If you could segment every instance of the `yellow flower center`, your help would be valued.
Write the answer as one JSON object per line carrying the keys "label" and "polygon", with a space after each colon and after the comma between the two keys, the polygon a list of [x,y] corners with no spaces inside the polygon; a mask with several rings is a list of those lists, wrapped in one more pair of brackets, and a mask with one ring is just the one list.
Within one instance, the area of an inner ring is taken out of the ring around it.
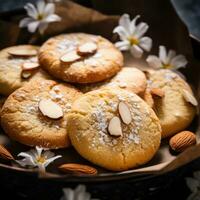
{"label": "yellow flower center", "polygon": [[42,14],[38,14],[37,19],[38,20],[42,20],[43,19],[43,15]]}
{"label": "yellow flower center", "polygon": [[38,157],[37,157],[36,161],[39,163],[43,164],[46,160],[46,158],[42,156]]}
{"label": "yellow flower center", "polygon": [[163,68],[166,69],[173,69],[173,66],[168,64],[168,65],[163,64]]}
{"label": "yellow flower center", "polygon": [[128,39],[131,45],[138,45],[139,44],[139,40],[133,37],[129,37]]}

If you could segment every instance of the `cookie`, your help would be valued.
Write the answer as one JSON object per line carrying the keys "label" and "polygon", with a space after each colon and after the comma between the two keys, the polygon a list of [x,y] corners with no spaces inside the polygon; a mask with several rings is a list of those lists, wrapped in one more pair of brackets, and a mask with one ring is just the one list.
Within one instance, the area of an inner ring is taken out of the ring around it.
{"label": "cookie", "polygon": [[57,78],[68,82],[83,83],[92,83],[102,81],[111,77],[119,71],[123,65],[123,57],[121,52],[110,42],[104,38],[100,36],[93,35],[82,33],[73,33],[71,34],[65,34],[61,35],[51,38],[44,43],[41,48],[39,54],[39,61],[41,66],[53,76]]}
{"label": "cookie", "polygon": [[157,88],[161,89],[164,93],[163,97],[155,95],[156,91],[153,91],[154,109],[160,121],[162,129],[162,138],[168,137],[173,135],[178,132],[187,128],[192,121],[195,115],[196,111],[195,107],[197,104],[196,100],[193,95],[192,91],[190,87],[185,80],[184,80],[176,73],[170,70],[162,69],[163,70],[154,71],[149,74],[149,79],[148,84],[149,89],[152,90],[152,88]]}
{"label": "cookie", "polygon": [[161,137],[161,129],[159,121],[153,110],[138,96],[136,94],[120,89],[115,89],[115,90],[106,88],[92,91],[83,95],[74,102],[71,110],[67,118],[68,122],[67,129],[72,144],[81,156],[95,164],[110,170],[116,171],[120,171],[136,167],[147,162],[152,158],[159,148]]}
{"label": "cookie", "polygon": [[108,80],[104,82],[95,83],[91,84],[81,85],[78,86],[81,91],[85,93],[90,91],[102,88],[108,87],[115,87],[128,90],[129,91],[137,94],[141,94],[145,91],[147,83],[146,77],[144,73],[140,70],[136,68],[132,67],[123,67],[119,73],[109,80]]}
{"label": "cookie", "polygon": [[1,123],[2,127],[6,133],[10,136],[10,138],[26,145],[35,146],[40,146],[53,149],[66,147],[70,144],[67,131],[66,130],[67,118],[66,120],[67,114],[71,108],[71,104],[77,97],[81,95],[79,91],[73,87],[67,84],[58,83],[54,81],[50,80],[35,80],[28,83],[11,94],[6,101],[2,109],[1,116]]}
{"label": "cookie", "polygon": [[0,94],[8,96],[10,94],[18,88],[20,88],[23,84],[28,82],[33,79],[40,78],[49,78],[48,76],[43,70],[39,69],[39,63],[38,65],[37,55],[39,47],[30,45],[18,45],[20,46],[15,46],[7,48],[4,49],[0,51]]}

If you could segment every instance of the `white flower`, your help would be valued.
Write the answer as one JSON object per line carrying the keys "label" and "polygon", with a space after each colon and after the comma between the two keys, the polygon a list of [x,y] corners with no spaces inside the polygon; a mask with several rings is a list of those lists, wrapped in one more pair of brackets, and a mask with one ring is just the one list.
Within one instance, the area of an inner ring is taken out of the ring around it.
{"label": "white flower", "polygon": [[46,29],[47,28],[49,23],[54,22],[62,20],[61,19],[58,15],[54,14],[55,10],[55,5],[52,3],[46,3],[42,0],[39,0],[35,7],[33,4],[29,3],[26,4],[24,8],[26,9],[28,17],[25,18],[20,21],[19,26],[22,27],[28,27],[28,31],[32,33],[33,33],[38,29],[41,35],[42,34],[43,34]]}
{"label": "white flower", "polygon": [[36,146],[35,149],[33,149],[27,152],[22,152],[17,155],[23,157],[25,157],[21,160],[16,160],[16,162],[20,165],[24,167],[26,166],[33,167],[38,167],[39,169],[40,170],[45,171],[45,168],[52,162],[57,159],[61,157],[60,155],[56,156],[53,155],[56,155],[52,152],[47,150],[44,150],[43,148]]}
{"label": "white flower", "polygon": [[94,200],[96,199],[91,199],[91,194],[87,192],[86,193],[86,189],[85,185],[78,185],[74,190],[70,188],[64,188],[63,190],[64,196],[62,196],[60,200]]}
{"label": "white flower", "polygon": [[158,56],[150,55],[146,60],[151,67],[158,69],[162,68],[167,69],[175,69],[175,70],[186,66],[188,62],[187,61],[185,57],[186,56],[180,55],[176,55],[176,52],[173,50],[169,50],[168,54],[165,46],[160,46],[159,49],[159,58]]}
{"label": "white flower", "polygon": [[193,173],[193,177],[190,177],[186,178],[186,183],[189,188],[190,189],[192,193],[188,196],[187,200],[199,200],[200,198],[200,171],[197,171]]}
{"label": "white flower", "polygon": [[131,22],[130,17],[128,14],[124,14],[120,17],[119,21],[119,25],[113,30],[113,33],[118,33],[119,36],[121,41],[120,41],[114,44],[119,50],[123,51],[130,50],[131,53],[134,57],[139,58],[142,56],[144,50],[149,52],[151,50],[152,44],[152,39],[148,37],[143,37],[144,35],[147,31],[149,27],[147,23],[141,22],[137,25],[136,24],[137,19],[141,16],[137,15]]}

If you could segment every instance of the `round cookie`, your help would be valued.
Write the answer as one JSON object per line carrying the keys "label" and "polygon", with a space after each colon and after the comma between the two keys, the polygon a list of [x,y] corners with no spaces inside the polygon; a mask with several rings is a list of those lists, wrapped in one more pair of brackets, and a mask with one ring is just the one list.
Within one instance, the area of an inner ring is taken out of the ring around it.
{"label": "round cookie", "polygon": [[[104,38],[100,36],[93,35],[82,33],[74,33],[70,34],[65,34],[61,35],[51,38],[44,43],[40,49],[39,56],[39,61],[41,66],[46,70],[53,76],[57,78],[68,82],[83,83],[92,83],[102,81],[111,77],[119,71],[123,65],[123,56],[121,52],[110,42]],[[83,55],[83,50],[86,50],[84,54]],[[91,50],[91,46],[94,48]],[[85,45],[84,48],[80,49]]]}
{"label": "round cookie", "polygon": [[188,98],[192,99],[193,103],[195,104],[197,103],[194,97],[191,89],[189,85],[176,73],[170,70],[162,69],[163,70],[152,71],[149,74],[148,88],[161,88],[165,95],[161,98],[154,98],[154,109],[160,121],[162,129],[162,138],[168,137],[173,135],[178,132],[187,128],[195,116],[196,110],[195,106],[192,104]]}
{"label": "round cookie", "polygon": [[111,79],[104,82],[102,82],[91,84],[82,85],[78,86],[81,91],[85,93],[90,91],[109,86],[110,87],[116,87],[128,90],[129,91],[137,94],[141,94],[145,91],[147,83],[146,77],[144,73],[140,70],[136,68],[132,67],[123,67],[120,72],[119,72]]}
{"label": "round cookie", "polygon": [[[39,49],[39,47],[38,46],[26,45],[20,45],[18,46],[14,46],[6,48],[0,51],[0,94],[8,96],[10,94],[18,88],[20,88],[24,83],[28,82],[33,79],[42,78],[49,78],[49,76],[42,70],[37,67],[37,65],[39,66],[37,58],[37,53]],[[24,64],[28,64],[26,63],[32,63],[35,65],[35,69],[23,70],[22,69]]]}
{"label": "round cookie", "polygon": [[71,142],[74,147],[79,153],[81,156],[95,164],[110,170],[116,171],[120,171],[139,166],[147,162],[152,158],[159,148],[161,137],[161,129],[159,121],[153,110],[138,96],[136,94],[120,89],[115,89],[115,90],[106,88],[92,91],[83,95],[73,103],[72,108],[68,116],[68,121],[67,128]]}
{"label": "round cookie", "polygon": [[[1,116],[1,123],[2,127],[7,134],[13,139],[21,143],[32,146],[40,146],[53,149],[66,147],[70,144],[67,131],[66,130],[67,119],[67,114],[71,108],[71,103],[82,94],[79,91],[73,87],[67,84],[58,83],[54,81],[50,80],[35,80],[28,83],[11,94],[6,101],[2,109]],[[57,114],[61,111],[63,115],[58,119],[54,119],[56,112]],[[56,103],[56,109],[52,110],[55,105],[52,106],[52,101]],[[53,116],[49,117],[48,112]],[[49,100],[51,100],[51,104],[48,104]],[[46,102],[44,107],[44,101]]]}

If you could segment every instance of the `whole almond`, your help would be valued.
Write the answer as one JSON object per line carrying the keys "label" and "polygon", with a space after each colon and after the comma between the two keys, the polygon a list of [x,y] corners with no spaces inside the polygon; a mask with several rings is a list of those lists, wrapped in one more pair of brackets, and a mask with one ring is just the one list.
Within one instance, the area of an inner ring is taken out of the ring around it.
{"label": "whole almond", "polygon": [[194,106],[197,106],[198,104],[198,103],[194,96],[188,91],[184,89],[183,88],[182,94],[186,102],[188,102]]}
{"label": "whole almond", "polygon": [[90,166],[86,165],[79,164],[73,163],[67,163],[69,164],[64,164],[60,166],[59,165],[59,170],[61,170],[63,172],[69,172],[76,173],[80,174],[80,173],[84,174],[88,174],[93,175],[97,174],[97,170],[94,168]]}
{"label": "whole almond", "polygon": [[169,142],[170,146],[173,150],[177,152],[181,152],[188,148],[189,147],[196,144],[196,135],[193,133],[189,131],[183,131],[175,135],[171,138]]}
{"label": "whole almond", "polygon": [[0,145],[0,157],[7,160],[14,160],[14,159],[10,152],[2,145]]}
{"label": "whole almond", "polygon": [[65,63],[72,63],[79,60],[81,57],[75,52],[77,51],[71,51],[65,54],[60,57],[60,60]]}
{"label": "whole almond", "polygon": [[90,54],[94,54],[95,53],[97,49],[97,45],[93,42],[87,42],[87,43],[80,45],[77,49],[77,53],[82,56]]}
{"label": "whole almond", "polygon": [[151,90],[150,91],[153,96],[156,96],[161,98],[164,97],[165,94],[163,90],[159,88],[151,88]]}
{"label": "whole almond", "polygon": [[62,117],[63,117],[63,111],[61,107],[56,103],[48,99],[44,99],[40,101],[39,104],[39,109],[43,115],[48,117],[52,119],[58,119]]}
{"label": "whole almond", "polygon": [[123,122],[128,125],[129,124],[130,124],[132,120],[131,113],[127,104],[123,102],[120,102],[118,107],[120,116]]}
{"label": "whole almond", "polygon": [[110,121],[108,126],[108,130],[110,134],[110,135],[115,136],[122,136],[122,132],[121,123],[119,117],[115,117],[117,116],[113,117]]}

